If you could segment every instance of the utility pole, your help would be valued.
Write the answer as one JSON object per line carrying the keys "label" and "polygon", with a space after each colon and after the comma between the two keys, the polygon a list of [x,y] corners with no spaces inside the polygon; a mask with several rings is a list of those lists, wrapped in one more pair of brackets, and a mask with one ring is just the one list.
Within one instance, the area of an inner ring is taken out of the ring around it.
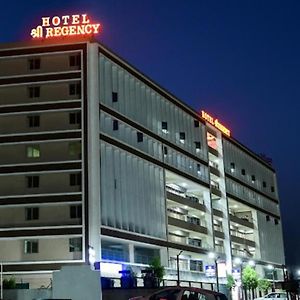
{"label": "utility pole", "polygon": [[215,268],[216,282],[217,292],[219,292],[219,283],[218,268],[218,258],[215,258],[214,263],[215,261]]}
{"label": "utility pole", "polygon": [[0,266],[0,278],[1,290],[0,299],[3,300],[3,264],[1,261]]}
{"label": "utility pole", "polygon": [[176,258],[177,264],[177,286],[180,286],[180,282],[179,267],[179,257],[183,251],[180,251]]}

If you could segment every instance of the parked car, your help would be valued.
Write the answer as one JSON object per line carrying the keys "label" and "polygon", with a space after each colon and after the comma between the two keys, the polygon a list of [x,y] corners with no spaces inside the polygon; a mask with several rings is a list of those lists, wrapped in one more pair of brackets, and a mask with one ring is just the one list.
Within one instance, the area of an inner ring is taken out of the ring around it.
{"label": "parked car", "polygon": [[197,288],[189,287],[170,287],[168,288],[161,289],[159,290],[154,293],[147,296],[141,296],[128,299],[130,300],[227,300],[227,298],[224,294],[215,292],[214,291]]}
{"label": "parked car", "polygon": [[254,300],[265,300],[271,298],[276,298],[276,300],[288,300],[288,297],[286,292],[272,292],[264,296],[259,298],[255,298]]}

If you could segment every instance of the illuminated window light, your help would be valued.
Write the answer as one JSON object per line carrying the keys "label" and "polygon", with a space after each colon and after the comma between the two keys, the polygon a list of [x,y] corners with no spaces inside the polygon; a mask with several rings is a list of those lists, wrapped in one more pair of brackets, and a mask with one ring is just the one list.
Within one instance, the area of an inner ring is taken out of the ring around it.
{"label": "illuminated window light", "polygon": [[168,132],[168,125],[166,121],[163,121],[162,124],[162,132],[165,134],[169,133]]}
{"label": "illuminated window light", "polygon": [[112,275],[119,275],[119,271],[122,271],[122,264],[113,263],[105,262],[101,262],[100,265],[100,269],[102,273],[104,273]]}

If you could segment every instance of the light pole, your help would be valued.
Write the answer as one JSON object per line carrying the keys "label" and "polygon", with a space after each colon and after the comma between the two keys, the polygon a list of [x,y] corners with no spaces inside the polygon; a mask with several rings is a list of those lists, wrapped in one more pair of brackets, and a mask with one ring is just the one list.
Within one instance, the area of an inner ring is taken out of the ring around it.
{"label": "light pole", "polygon": [[2,300],[3,298],[3,264],[1,261],[0,266],[0,278],[1,290],[0,299]]}
{"label": "light pole", "polygon": [[176,258],[177,264],[177,286],[180,286],[180,281],[179,266],[179,257],[182,253],[183,252],[182,249],[179,253],[179,255],[178,253]]}
{"label": "light pole", "polygon": [[219,257],[216,257],[215,253],[211,252],[208,254],[209,258],[215,259],[214,260],[215,270],[216,284],[217,292],[219,292],[219,282],[218,267],[218,261]]}

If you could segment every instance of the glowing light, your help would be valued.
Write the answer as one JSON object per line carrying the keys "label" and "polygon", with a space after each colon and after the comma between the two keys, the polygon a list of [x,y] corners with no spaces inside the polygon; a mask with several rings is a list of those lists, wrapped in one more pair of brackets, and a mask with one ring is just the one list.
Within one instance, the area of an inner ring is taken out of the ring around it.
{"label": "glowing light", "polygon": [[100,266],[101,273],[104,273],[113,275],[117,275],[120,273],[118,272],[122,270],[122,265],[120,264],[114,263],[102,262],[101,261]]}
{"label": "glowing light", "polygon": [[201,114],[203,119],[204,119],[218,129],[223,133],[228,136],[232,135],[231,134],[230,130],[223,125],[223,124],[219,122],[219,120],[214,118],[204,111],[202,109]]}
{"label": "glowing light", "polygon": [[274,266],[273,265],[269,265],[266,267],[270,270],[273,270],[274,268]]}
{"label": "glowing light", "polygon": [[242,261],[241,258],[236,257],[235,259],[234,257],[234,264],[239,265],[243,262]]}
{"label": "glowing light", "polygon": [[209,258],[214,259],[215,257],[215,253],[211,252],[209,252],[208,255]]}
{"label": "glowing light", "polygon": [[99,23],[92,24],[87,14],[77,14],[75,15],[67,15],[59,17],[60,16],[46,17],[42,17],[41,22],[42,24],[31,30],[31,35],[34,39],[39,38],[48,38],[66,36],[91,35],[99,33],[101,26]]}
{"label": "glowing light", "polygon": [[250,265],[248,266],[254,267],[255,265],[255,261],[251,260],[249,260],[248,264]]}

